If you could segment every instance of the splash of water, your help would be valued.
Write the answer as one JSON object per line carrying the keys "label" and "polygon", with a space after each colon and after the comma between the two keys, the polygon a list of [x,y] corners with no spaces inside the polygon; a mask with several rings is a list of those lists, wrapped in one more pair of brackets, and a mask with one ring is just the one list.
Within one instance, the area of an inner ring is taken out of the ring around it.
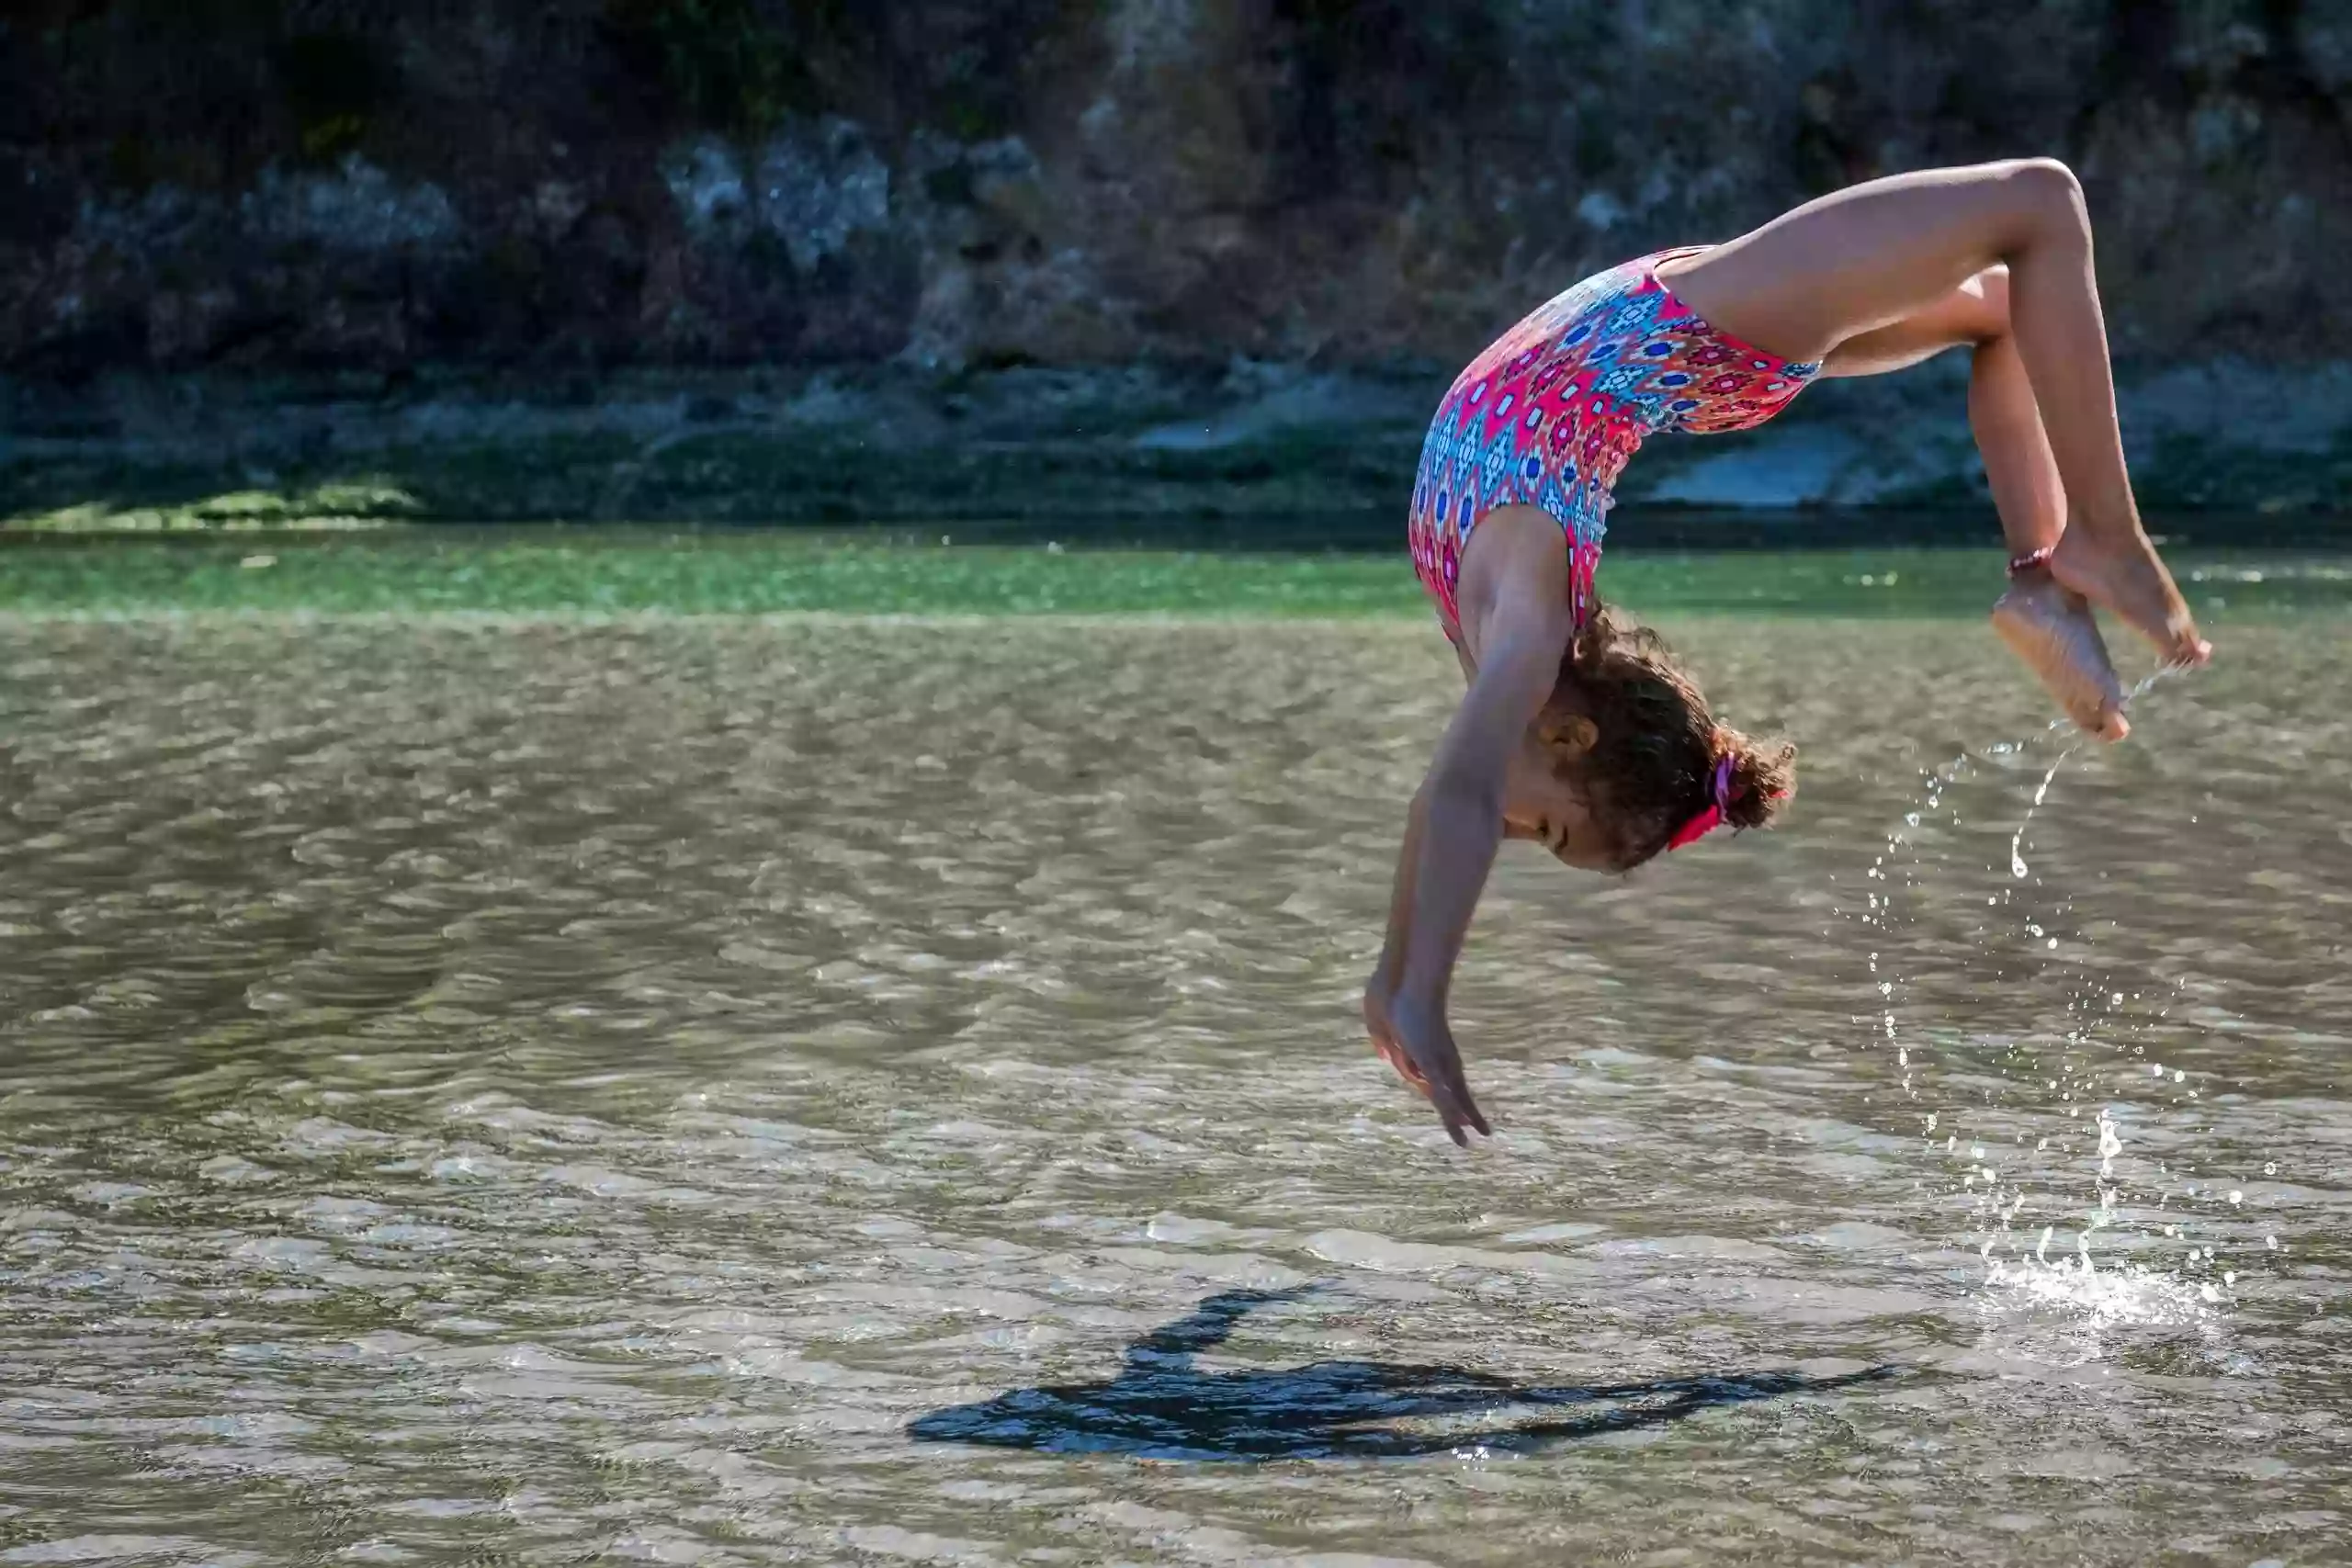
{"label": "splash of water", "polygon": [[2010,869],[2013,879],[2023,880],[2029,874],[2029,868],[2021,854],[2022,840],[2034,814],[2041,807],[2058,773],[2081,746],[2077,741],[2062,751],[2044,774],[2031,799],[2029,808],[2013,835],[2011,846]]}
{"label": "splash of water", "polygon": [[[1888,831],[1882,851],[1865,875],[1884,890],[1870,892],[1860,921],[1871,931],[1873,943],[1893,937],[1898,931],[1896,883],[1906,875],[1914,882],[1919,863],[1913,835],[1938,817],[1947,792],[1971,771],[1973,759],[1965,750],[1947,763],[1923,775],[1925,784],[1922,798],[1905,816],[1901,825]],[[1895,1051],[1905,1097],[1915,1098],[1913,1046],[1898,1038],[1899,976],[1881,973],[1882,953],[1874,946],[1867,960],[1880,1000],[1880,1027],[1884,1045]],[[1906,848],[1914,849],[1907,865],[1898,864],[1891,875],[1887,863]],[[1936,1121],[1931,1113],[1927,1120],[1927,1130],[1932,1134]]]}
{"label": "splash of water", "polygon": [[[2082,749],[2083,739],[2078,730],[2072,740],[2053,761],[2032,795],[2030,805],[2014,834],[2011,846],[2010,870],[2013,879],[2022,880],[2029,875],[2029,868],[2021,854],[2022,840],[2035,813],[2042,806],[2060,770]],[[2159,682],[2179,672],[2179,667],[2165,665],[2143,678],[2120,698],[2120,707],[2125,709]],[[2070,720],[2060,718],[2048,726],[2037,739],[2045,739],[2060,730],[2072,728]]]}
{"label": "splash of water", "polygon": [[2122,1152],[2117,1124],[2108,1109],[2102,1107],[2098,1113],[2097,1124],[2098,1134],[2098,1153],[2100,1158],[2099,1176],[2104,1179],[2113,1176],[2113,1159]]}
{"label": "splash of water", "polygon": [[[1989,1322],[2009,1325],[2055,1318],[2064,1324],[2069,1358],[2088,1359],[2100,1354],[2103,1332],[2114,1326],[2195,1326],[2202,1334],[2215,1332],[2215,1308],[2224,1297],[2211,1280],[2189,1278],[2200,1267],[2193,1251],[2185,1274],[2110,1258],[2103,1268],[2095,1255],[2095,1237],[2121,1221],[2123,1126],[2119,1110],[2100,1105],[2094,1111],[2096,1166],[2089,1177],[2094,1206],[2077,1213],[2072,1224],[2030,1222],[2039,1237],[2030,1246],[2012,1242],[2018,1221],[2041,1201],[2029,1187],[2030,1157],[2012,1174],[1982,1144],[1944,1137],[1939,1147],[1947,1159],[1967,1150],[1958,1191],[1968,1194],[1986,1276],[1978,1309]],[[1902,924],[1897,907],[1898,885],[1919,886],[1918,831],[1935,818],[1975,758],[1967,751],[1923,777],[1923,796],[1905,811],[1868,873],[1871,892],[1860,920],[1871,931],[1871,979],[1879,1001],[1874,1041],[1895,1049],[1906,1098],[1917,1099],[1912,1066],[1926,1059],[1917,1042],[1903,1039],[1898,1017],[1905,987],[1893,942]],[[2090,1100],[2097,1069],[2078,1059],[2126,1006],[2125,992],[2102,982],[2070,1000],[2057,1075],[2041,1079],[2075,1118]],[[2028,831],[2066,764],[2084,750],[2082,734],[2063,716],[2027,739],[1984,747],[1983,755],[2006,758],[2067,737],[2037,784],[2010,843],[2010,880],[2021,883],[2031,874],[2023,849]],[[2017,908],[2024,929],[2038,945],[2058,946],[2042,916]],[[2038,1046],[2022,1035],[2009,1049],[2011,1060],[2040,1073]],[[2121,699],[2126,707],[2177,671],[2164,668],[2141,680]],[[2052,1258],[2053,1242],[2066,1229],[2074,1230],[2073,1247]],[[1923,1117],[1931,1149],[1936,1147],[1937,1114]],[[2052,1135],[2024,1145],[2043,1155],[2052,1152]],[[2055,1141],[2061,1150],[2083,1145],[2061,1135]],[[2005,892],[1986,904],[2010,904]],[[2215,1277],[2233,1285],[2235,1277],[2216,1271]]]}

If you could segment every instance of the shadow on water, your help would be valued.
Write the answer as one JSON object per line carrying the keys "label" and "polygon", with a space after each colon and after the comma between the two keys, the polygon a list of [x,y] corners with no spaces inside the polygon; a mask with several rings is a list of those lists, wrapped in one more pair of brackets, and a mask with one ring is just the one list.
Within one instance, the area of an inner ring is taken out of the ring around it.
{"label": "shadow on water", "polygon": [[[1359,1360],[1322,1361],[1289,1369],[1205,1372],[1193,1364],[1195,1354],[1221,1345],[1242,1317],[1262,1304],[1297,1299],[1318,1287],[1288,1291],[1227,1292],[1208,1298],[1191,1314],[1128,1346],[1124,1371],[1108,1382],[1014,1390],[983,1402],[934,1411],[908,1425],[916,1440],[966,1443],[1058,1452],[1117,1452],[1165,1459],[1241,1461],[1297,1459],[1412,1457],[1472,1449],[1524,1452],[1608,1433],[1667,1425],[1713,1407],[1838,1390],[1901,1376],[1902,1368],[1881,1366],[1831,1378],[1772,1371],[1724,1373],[1614,1384],[1530,1386],[1464,1369]],[[1487,1420],[1516,1407],[1534,1407],[1515,1420]]]}

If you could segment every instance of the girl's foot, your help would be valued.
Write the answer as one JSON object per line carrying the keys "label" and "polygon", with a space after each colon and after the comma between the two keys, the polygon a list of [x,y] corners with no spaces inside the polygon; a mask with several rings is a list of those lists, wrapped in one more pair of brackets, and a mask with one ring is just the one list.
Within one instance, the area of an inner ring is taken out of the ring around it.
{"label": "girl's foot", "polygon": [[2037,569],[2018,574],[1991,614],[1995,628],[2083,729],[2107,741],[2120,740],[2130,732],[2121,710],[2121,688],[2086,599],[2060,585],[2048,571]]}
{"label": "girl's foot", "polygon": [[2120,547],[2096,537],[2081,526],[2070,526],[2061,535],[2049,561],[2049,575],[2065,589],[2107,608],[2151,641],[2167,664],[2199,666],[2211,661],[2211,645],[2199,637],[2185,601],[2144,534],[2134,527],[2132,539]]}

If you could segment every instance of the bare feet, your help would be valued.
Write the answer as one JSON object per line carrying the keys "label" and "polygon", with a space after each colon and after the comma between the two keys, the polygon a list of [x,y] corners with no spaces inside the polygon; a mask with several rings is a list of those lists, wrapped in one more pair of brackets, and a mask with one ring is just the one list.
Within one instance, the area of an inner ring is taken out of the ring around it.
{"label": "bare feet", "polygon": [[2135,527],[2130,539],[2120,543],[2079,526],[2068,526],[2061,536],[2049,562],[2049,574],[2066,589],[2112,611],[2128,625],[2149,639],[2167,664],[2200,666],[2211,660],[2211,647],[2199,636],[2187,604],[2149,540]]}
{"label": "bare feet", "polygon": [[2130,732],[2121,710],[2121,688],[2087,601],[2059,584],[2047,571],[2034,570],[2018,574],[1991,613],[1994,626],[2000,636],[2035,673],[2077,726],[2105,740],[2120,740]]}

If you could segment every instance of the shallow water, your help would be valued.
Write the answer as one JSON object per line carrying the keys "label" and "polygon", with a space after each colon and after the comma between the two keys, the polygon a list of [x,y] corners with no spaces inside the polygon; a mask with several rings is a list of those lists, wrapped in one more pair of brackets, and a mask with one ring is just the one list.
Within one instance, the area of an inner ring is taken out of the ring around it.
{"label": "shallow water", "polygon": [[1988,632],[1955,624],[1692,622],[1679,639],[1735,722],[1800,739],[1802,791],[1786,830],[1709,843],[1621,883],[1577,877],[1509,846],[1457,987],[1455,1020],[1497,1138],[1462,1155],[1351,1026],[1405,802],[1459,682],[1427,626],[217,621],[0,624],[0,1562],[2333,1562],[2351,1553],[2352,1339],[2338,1282],[2352,1260],[2352,1095],[2346,1085],[2352,644],[2336,620],[2232,629],[2218,669],[2150,692],[2128,748],[2071,757],[2025,818],[2060,746]]}

